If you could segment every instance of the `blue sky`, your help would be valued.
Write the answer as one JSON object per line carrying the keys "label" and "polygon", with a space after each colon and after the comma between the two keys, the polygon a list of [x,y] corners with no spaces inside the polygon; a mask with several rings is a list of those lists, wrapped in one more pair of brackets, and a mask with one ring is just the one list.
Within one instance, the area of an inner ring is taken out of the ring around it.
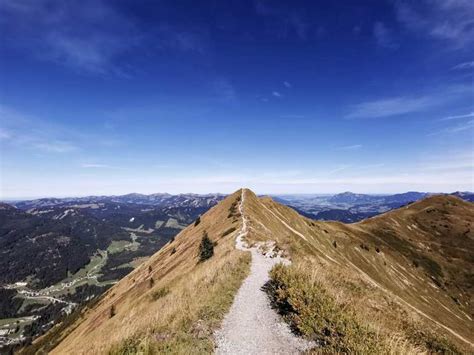
{"label": "blue sky", "polygon": [[244,185],[260,193],[328,193],[346,191],[384,193],[418,190],[435,192],[474,189],[474,1],[452,0],[323,2],[309,1],[203,1],[197,6],[195,1],[109,1],[1,0],[0,5],[0,160],[0,198],[166,192],[230,192]]}

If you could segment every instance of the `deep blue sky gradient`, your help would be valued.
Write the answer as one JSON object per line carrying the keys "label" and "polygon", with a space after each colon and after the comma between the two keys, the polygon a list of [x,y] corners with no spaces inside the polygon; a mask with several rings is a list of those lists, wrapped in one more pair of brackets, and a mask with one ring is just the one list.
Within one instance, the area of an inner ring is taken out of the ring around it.
{"label": "deep blue sky gradient", "polygon": [[4,0],[0,2],[0,154],[0,198],[128,193],[133,192],[229,192],[246,185],[260,193],[317,193],[351,191],[379,193],[411,190],[436,191],[474,190],[474,25],[474,3],[466,0],[321,2],[317,1],[157,1],[102,1]]}

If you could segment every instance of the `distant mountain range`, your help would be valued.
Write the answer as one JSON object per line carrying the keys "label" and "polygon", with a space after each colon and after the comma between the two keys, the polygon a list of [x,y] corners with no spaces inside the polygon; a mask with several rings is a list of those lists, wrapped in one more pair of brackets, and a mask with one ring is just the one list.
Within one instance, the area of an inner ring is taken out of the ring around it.
{"label": "distant mountain range", "polygon": [[116,196],[92,196],[82,197],[60,198],[45,198],[13,202],[12,204],[18,208],[24,209],[53,206],[68,206],[78,204],[111,203],[139,204],[163,207],[185,207],[208,208],[214,205],[226,196],[222,194],[183,194],[173,195],[166,193],[158,193],[149,195],[134,193]]}
{"label": "distant mountain range", "polygon": [[409,192],[398,194],[383,196],[363,194],[357,194],[350,192],[345,192],[333,196],[328,199],[328,202],[336,204],[348,204],[353,205],[358,204],[381,203],[379,204],[400,203],[405,203],[419,200],[427,196],[427,193],[419,192]]}
{"label": "distant mountain range", "polygon": [[[334,195],[281,195],[275,196],[277,201],[293,208],[305,216],[317,220],[329,220],[340,221],[346,223],[353,223],[391,210],[436,194],[421,192],[411,192],[389,195],[380,195],[358,194],[350,192],[345,192]],[[450,194],[471,202],[474,202],[474,193],[470,192],[455,192]]]}

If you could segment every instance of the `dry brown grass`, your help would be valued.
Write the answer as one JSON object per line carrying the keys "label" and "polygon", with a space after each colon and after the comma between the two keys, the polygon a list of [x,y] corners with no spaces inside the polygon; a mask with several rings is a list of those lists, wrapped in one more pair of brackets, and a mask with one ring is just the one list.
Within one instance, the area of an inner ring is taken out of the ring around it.
{"label": "dry brown grass", "polygon": [[328,273],[322,266],[312,262],[296,263],[289,267],[278,265],[272,270],[269,291],[273,304],[297,332],[314,341],[318,346],[312,349],[312,353],[406,354],[433,353],[446,353],[453,354],[460,353],[456,346],[444,337],[427,329],[410,316],[400,305],[391,302],[382,291],[373,288],[363,280],[332,272]]}
{"label": "dry brown grass", "polygon": [[[309,330],[311,326],[321,331],[321,308],[332,304],[331,312],[327,313],[326,322],[333,315],[333,327],[345,323],[347,334],[343,337],[337,336],[328,342],[327,350],[344,352],[350,348],[350,352],[363,353],[416,353],[421,351],[454,353],[472,351],[474,323],[469,318],[469,304],[458,305],[446,290],[435,285],[433,278],[437,271],[431,267],[427,258],[415,248],[408,250],[397,244],[388,245],[380,233],[389,228],[394,232],[393,236],[403,244],[405,240],[422,240],[428,232],[423,230],[431,221],[425,214],[426,205],[434,206],[438,214],[443,216],[443,228],[448,231],[442,237],[444,245],[450,245],[446,238],[461,238],[462,233],[474,219],[474,209],[472,205],[454,198],[435,198],[357,225],[346,225],[335,222],[315,222],[301,216],[289,208],[278,204],[268,198],[259,199],[249,197],[245,203],[251,229],[248,238],[250,243],[269,239],[274,240],[290,255],[293,265],[284,279],[293,287],[293,294],[285,293],[297,303],[296,308],[302,313],[290,318],[299,320],[294,324],[307,324],[300,331],[308,337],[315,339],[315,333]],[[415,268],[407,253],[423,259],[427,268]],[[313,290],[318,290],[322,304],[303,305],[311,299]],[[458,264],[458,271],[466,272],[462,265],[470,265],[472,271],[472,259],[465,257]],[[443,253],[432,256],[443,266]],[[447,280],[456,286],[459,277]],[[421,232],[409,229],[416,223]],[[471,244],[464,244],[472,252]],[[279,270],[281,276],[286,272]],[[337,248],[333,247],[336,240]]]}
{"label": "dry brown grass", "polygon": [[151,299],[140,325],[134,333],[129,330],[118,334],[119,338],[124,339],[110,349],[109,354],[122,354],[131,353],[156,354],[165,352],[178,353],[209,353],[213,351],[212,333],[228,310],[233,300],[233,296],[240,286],[242,280],[247,275],[249,263],[249,254],[238,255],[236,254],[228,258],[209,260],[209,265],[201,265],[189,278],[182,278],[175,283],[168,285],[166,289],[171,291],[163,295],[162,289],[158,290],[160,297],[155,300]]}

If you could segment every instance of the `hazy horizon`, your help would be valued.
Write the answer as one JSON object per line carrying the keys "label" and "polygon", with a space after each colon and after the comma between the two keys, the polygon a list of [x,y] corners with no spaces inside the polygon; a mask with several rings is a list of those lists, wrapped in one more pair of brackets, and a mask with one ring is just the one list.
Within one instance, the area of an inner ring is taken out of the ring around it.
{"label": "hazy horizon", "polygon": [[[228,195],[233,193],[239,189],[227,192],[204,192],[200,193],[192,192],[178,192],[174,193],[164,192],[142,193],[138,192],[131,192],[116,194],[93,194],[95,193],[84,195],[44,195],[20,197],[15,197],[0,199],[0,201],[8,202],[9,201],[22,201],[42,199],[53,198],[63,199],[64,198],[71,198],[102,197],[121,196],[133,194],[146,195],[160,194],[181,195],[186,195],[190,194],[199,195]],[[401,194],[411,192],[416,192],[432,194],[448,194],[458,192],[466,192],[471,193],[473,192],[468,190],[460,191],[462,190],[450,191],[415,191],[411,190],[388,193],[384,193],[370,192],[364,193],[352,191],[342,191],[326,193],[310,192],[293,193],[283,192],[279,193],[267,192],[261,192],[250,189],[258,195],[263,196],[267,195],[271,196],[332,196],[338,194],[350,192],[350,193],[377,196],[388,196],[396,194]],[[246,186],[241,188],[247,188]]]}

